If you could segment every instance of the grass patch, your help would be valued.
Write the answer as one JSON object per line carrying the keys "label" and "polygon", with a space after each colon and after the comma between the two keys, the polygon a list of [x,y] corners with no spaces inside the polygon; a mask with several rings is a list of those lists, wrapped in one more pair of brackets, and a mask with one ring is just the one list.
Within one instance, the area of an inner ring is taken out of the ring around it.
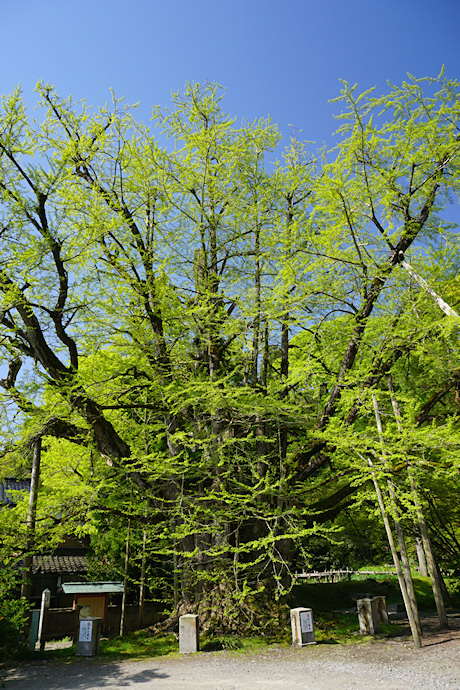
{"label": "grass patch", "polygon": [[[363,594],[384,595],[388,604],[402,601],[396,577],[387,577],[383,580],[372,578],[360,581],[355,580],[332,583],[303,583],[295,586],[286,602],[286,619],[280,620],[277,631],[267,635],[241,637],[234,635],[201,635],[200,646],[202,652],[226,650],[238,652],[252,652],[263,651],[273,646],[288,646],[291,642],[291,633],[288,615],[289,608],[304,606],[313,609],[316,641],[320,644],[346,644],[366,642],[373,638],[360,635],[357,613],[345,613],[346,609],[355,610],[357,596]],[[118,637],[101,640],[100,651],[97,659],[104,661],[137,658],[152,658],[178,653],[178,641],[175,635],[153,636],[143,630]],[[82,659],[75,656],[76,646],[68,648],[37,652],[24,648],[17,651],[14,656],[15,661],[28,660],[59,661],[71,663]],[[435,610],[434,602],[429,578],[414,577],[414,587],[420,610]],[[382,635],[389,637],[399,636],[407,632],[398,625],[382,626]],[[450,587],[458,605],[460,602],[460,588],[456,579]]]}
{"label": "grass patch", "polygon": [[[362,635],[359,632],[359,625],[358,618],[356,613],[329,613],[320,613],[315,616],[315,637],[318,644],[360,644],[369,642],[374,639],[372,636]],[[402,630],[400,625],[389,624],[380,624],[381,630],[379,636],[384,637],[396,637],[401,636]]]}
{"label": "grass patch", "polygon": [[[101,640],[99,652],[96,658],[104,661],[134,658],[146,658],[164,656],[178,651],[178,642],[174,635],[155,637],[143,631],[125,634],[122,638],[118,637]],[[70,647],[43,651],[34,651],[26,648],[19,649],[14,656],[15,660],[21,661],[41,660],[68,661],[86,658],[76,656],[76,644]]]}
{"label": "grass patch", "polygon": [[[349,609],[355,606],[356,598],[364,594],[385,596],[387,605],[402,602],[402,597],[396,576],[388,576],[383,579],[367,578],[363,580],[355,580],[332,583],[302,583],[295,586],[290,594],[289,605],[294,606],[306,606],[317,612],[329,612]],[[413,576],[414,588],[419,608],[429,610],[435,607],[430,581],[428,577]]]}
{"label": "grass patch", "polygon": [[119,637],[101,640],[100,646],[99,657],[107,659],[134,658],[156,657],[167,655],[178,651],[178,642],[174,635],[170,635],[158,637],[150,635],[143,631],[139,631],[134,633],[128,633],[121,638]]}
{"label": "grass patch", "polygon": [[325,613],[316,615],[314,620],[315,626],[315,638],[318,644],[343,644],[362,643],[368,641],[373,638],[366,636],[359,635],[359,626],[356,614],[340,614]]}
{"label": "grass patch", "polygon": [[[137,659],[158,657],[178,653],[178,640],[174,635],[162,636],[154,636],[144,631],[139,631],[134,633],[129,633],[124,636],[101,640],[99,654],[91,659],[102,661],[118,661],[122,659]],[[230,635],[204,635],[200,637],[200,651],[208,652],[225,650],[239,652],[255,652],[265,650],[274,644],[288,646],[290,638],[286,631],[281,631],[281,635],[275,638],[257,637],[241,637]],[[46,650],[42,652],[25,649],[18,650],[14,656],[14,661],[52,661],[66,663],[77,663],[89,658],[76,656],[76,645],[71,646],[63,649]]]}
{"label": "grass patch", "polygon": [[[101,640],[99,655],[91,658],[76,656],[76,645],[67,648],[50,650],[42,652],[25,649],[18,650],[14,656],[14,661],[57,662],[64,664],[111,661],[115,662],[124,659],[154,658],[178,653],[178,639],[173,635],[157,637],[151,635],[144,631],[139,631],[124,636]],[[230,635],[205,635],[200,638],[200,651],[205,653],[224,650],[239,653],[252,653],[263,652],[273,647],[288,647],[291,643],[291,628],[287,626],[278,635],[267,637],[261,636],[241,637]],[[356,614],[326,613],[314,614],[315,632],[317,644],[355,644],[367,642],[374,638],[359,635],[359,628]],[[388,637],[402,634],[399,626],[386,626],[381,632]]]}
{"label": "grass patch", "polygon": [[293,606],[303,606],[312,608],[314,612],[329,612],[349,609],[355,607],[356,598],[364,594],[379,595],[386,596],[387,604],[402,600],[398,583],[396,578],[388,578],[378,581],[373,578],[362,580],[343,581],[334,583],[303,583],[295,586],[290,594],[289,604]]}

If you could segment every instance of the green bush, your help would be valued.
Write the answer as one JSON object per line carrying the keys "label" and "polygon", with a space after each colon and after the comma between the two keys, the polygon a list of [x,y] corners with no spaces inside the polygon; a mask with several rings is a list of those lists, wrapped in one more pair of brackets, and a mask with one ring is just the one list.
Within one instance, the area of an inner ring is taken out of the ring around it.
{"label": "green bush", "polygon": [[18,585],[17,578],[14,573],[5,568],[0,573],[0,661],[3,661],[10,657],[18,648],[24,644],[25,627],[27,618],[26,611],[29,606],[28,602],[22,598],[17,598]]}

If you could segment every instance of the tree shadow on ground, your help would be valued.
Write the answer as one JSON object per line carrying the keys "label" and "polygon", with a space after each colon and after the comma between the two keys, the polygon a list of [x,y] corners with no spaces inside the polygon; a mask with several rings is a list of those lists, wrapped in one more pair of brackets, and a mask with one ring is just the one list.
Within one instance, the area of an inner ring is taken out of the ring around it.
{"label": "tree shadow on ground", "polygon": [[6,676],[7,688],[12,690],[16,688],[52,689],[57,688],[61,690],[72,689],[84,690],[97,687],[129,687],[138,684],[145,684],[152,681],[168,678],[170,676],[154,668],[144,669],[137,671],[122,664],[96,664],[85,660],[80,663],[70,665],[62,664],[24,664],[9,671]]}

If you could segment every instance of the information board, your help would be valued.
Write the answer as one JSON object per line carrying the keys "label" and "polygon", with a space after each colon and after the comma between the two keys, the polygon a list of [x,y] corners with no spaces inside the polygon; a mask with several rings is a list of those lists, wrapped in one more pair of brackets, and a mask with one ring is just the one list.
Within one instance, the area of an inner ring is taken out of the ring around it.
{"label": "information board", "polygon": [[88,620],[86,621],[84,620],[80,622],[79,637],[79,641],[84,642],[90,642],[92,638],[92,629],[93,621]]}
{"label": "information board", "polygon": [[313,628],[312,611],[300,611],[300,618],[301,632],[304,633],[313,632]]}

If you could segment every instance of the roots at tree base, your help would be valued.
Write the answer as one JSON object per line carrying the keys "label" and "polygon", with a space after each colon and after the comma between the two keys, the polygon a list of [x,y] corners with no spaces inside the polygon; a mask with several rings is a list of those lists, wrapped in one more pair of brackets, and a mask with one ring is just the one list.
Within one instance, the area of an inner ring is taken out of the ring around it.
{"label": "roots at tree base", "polygon": [[200,633],[205,633],[219,635],[252,634],[263,635],[273,635],[286,628],[289,623],[289,607],[285,597],[276,600],[273,592],[266,589],[250,594],[245,597],[237,597],[235,591],[226,583],[221,583],[208,592],[204,592],[193,601],[184,597],[177,604],[167,619],[149,628],[152,634],[178,633],[179,621],[180,616],[188,614],[198,614]]}

